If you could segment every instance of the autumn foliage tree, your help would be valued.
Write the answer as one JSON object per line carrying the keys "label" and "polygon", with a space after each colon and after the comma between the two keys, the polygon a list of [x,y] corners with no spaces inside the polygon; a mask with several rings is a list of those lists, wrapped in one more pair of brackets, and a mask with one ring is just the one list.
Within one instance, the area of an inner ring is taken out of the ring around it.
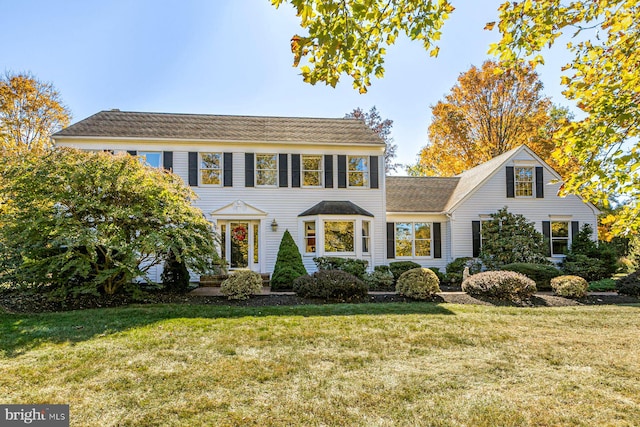
{"label": "autumn foliage tree", "polygon": [[397,144],[394,144],[391,135],[391,129],[393,124],[393,120],[382,118],[374,105],[368,112],[363,111],[360,107],[345,115],[345,118],[353,118],[361,120],[379,136],[385,143],[385,172],[388,173],[395,171],[401,166],[399,163],[395,163]]}
{"label": "autumn foliage tree", "polygon": [[29,73],[22,73],[12,74],[7,72],[0,80],[0,150],[4,153],[16,152],[20,153],[32,150],[41,150],[51,147],[50,135],[68,125],[70,121],[70,113],[68,109],[63,103],[59,93],[52,84],[39,81]]}
{"label": "autumn foliage tree", "polygon": [[[457,83],[445,98],[432,107],[433,120],[429,128],[429,143],[420,151],[418,164],[410,168],[410,172],[415,175],[453,176],[523,144],[528,146],[552,165],[557,166],[551,154],[555,148],[554,133],[562,111],[553,106],[550,101],[542,92],[543,86],[535,72],[529,66],[497,74],[500,64],[487,60],[480,69],[474,66],[459,76]],[[551,114],[554,107],[556,112]]]}

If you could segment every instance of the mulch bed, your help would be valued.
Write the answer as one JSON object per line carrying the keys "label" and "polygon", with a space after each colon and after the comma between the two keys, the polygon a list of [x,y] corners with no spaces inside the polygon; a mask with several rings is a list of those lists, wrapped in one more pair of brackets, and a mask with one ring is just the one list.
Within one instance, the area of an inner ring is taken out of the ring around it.
{"label": "mulch bed", "polygon": [[[0,295],[0,307],[10,313],[34,313],[51,312],[110,307],[119,307],[134,304],[160,304],[171,303],[250,307],[273,306],[288,306],[310,304],[323,304],[328,302],[319,300],[307,299],[292,295],[265,295],[255,296],[247,300],[238,301],[230,300],[223,296],[200,296],[160,292],[147,292],[143,297],[135,298],[126,295],[102,296],[98,297],[87,295],[75,299],[59,300],[50,300],[46,294],[18,292],[5,292]],[[502,300],[481,299],[462,293],[450,293],[444,292],[434,297],[433,302],[442,303],[535,307],[574,306],[613,304],[635,304],[640,303],[640,298],[615,294],[599,295],[590,295],[585,298],[575,300],[549,295],[537,295],[529,300],[518,303]],[[365,299],[350,302],[378,303],[399,302],[412,302],[413,300],[394,294],[371,294]]]}

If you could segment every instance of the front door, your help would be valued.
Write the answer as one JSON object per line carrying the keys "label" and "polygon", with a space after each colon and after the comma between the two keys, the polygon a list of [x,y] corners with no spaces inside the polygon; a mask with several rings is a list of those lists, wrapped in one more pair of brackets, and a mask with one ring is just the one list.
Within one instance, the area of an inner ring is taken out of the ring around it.
{"label": "front door", "polygon": [[240,220],[236,221],[232,220],[223,222],[220,225],[222,256],[227,262],[230,270],[241,269],[248,269],[259,272],[260,270],[260,263],[259,238],[260,232],[259,221]]}

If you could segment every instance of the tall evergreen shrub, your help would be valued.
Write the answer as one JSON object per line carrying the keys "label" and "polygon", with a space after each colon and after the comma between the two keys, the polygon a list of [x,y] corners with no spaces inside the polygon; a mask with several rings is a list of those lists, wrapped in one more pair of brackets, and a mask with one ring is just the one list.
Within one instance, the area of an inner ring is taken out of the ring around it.
{"label": "tall evergreen shrub", "polygon": [[307,274],[298,248],[294,240],[288,230],[286,230],[281,241],[273,274],[270,281],[271,289],[274,290],[291,289],[294,280],[299,277]]}

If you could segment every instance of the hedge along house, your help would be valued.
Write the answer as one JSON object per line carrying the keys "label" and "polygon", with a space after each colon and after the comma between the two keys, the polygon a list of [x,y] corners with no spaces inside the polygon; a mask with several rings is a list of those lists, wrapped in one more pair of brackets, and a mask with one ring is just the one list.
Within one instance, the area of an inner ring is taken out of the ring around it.
{"label": "hedge along house", "polygon": [[387,263],[399,260],[412,260],[424,266],[444,268],[448,262],[460,257],[478,257],[482,246],[482,222],[490,219],[491,214],[506,206],[509,212],[523,215],[548,239],[548,257],[555,262],[560,262],[573,237],[584,224],[590,224],[593,230],[597,230],[598,209],[574,195],[560,196],[561,177],[548,165],[526,146],[520,146],[453,177],[387,177],[386,183],[387,199]]}
{"label": "hedge along house", "polygon": [[[576,196],[559,197],[560,176],[527,147],[521,146],[454,177],[384,177],[384,142],[361,121],[353,119],[290,118],[124,112],[113,110],[100,112],[53,135],[55,144],[89,150],[105,150],[136,155],[149,166],[169,169],[181,177],[200,197],[195,203],[215,226],[222,239],[221,254],[232,270],[246,268],[263,273],[272,273],[283,232],[288,229],[297,243],[307,271],[315,271],[314,256],[340,256],[367,260],[370,267],[409,259],[426,267],[443,267],[457,257],[478,257],[482,244],[481,223],[506,205],[510,212],[522,214],[549,239],[549,257],[558,263],[580,227],[587,222],[597,231],[597,209]],[[160,269],[151,273],[151,279],[160,280]]]}
{"label": "hedge along house", "polygon": [[[300,248],[306,269],[315,271],[314,256],[340,256],[364,259],[371,265],[385,264],[385,209],[384,142],[361,121],[354,119],[291,118],[125,112],[113,110],[100,112],[74,124],[53,135],[55,145],[136,155],[150,166],[169,169],[181,177],[200,198],[194,202],[214,225],[221,238],[221,254],[232,270],[246,268],[263,273],[272,273],[283,232],[288,229]],[[159,269],[150,273],[151,279],[160,280]]]}

